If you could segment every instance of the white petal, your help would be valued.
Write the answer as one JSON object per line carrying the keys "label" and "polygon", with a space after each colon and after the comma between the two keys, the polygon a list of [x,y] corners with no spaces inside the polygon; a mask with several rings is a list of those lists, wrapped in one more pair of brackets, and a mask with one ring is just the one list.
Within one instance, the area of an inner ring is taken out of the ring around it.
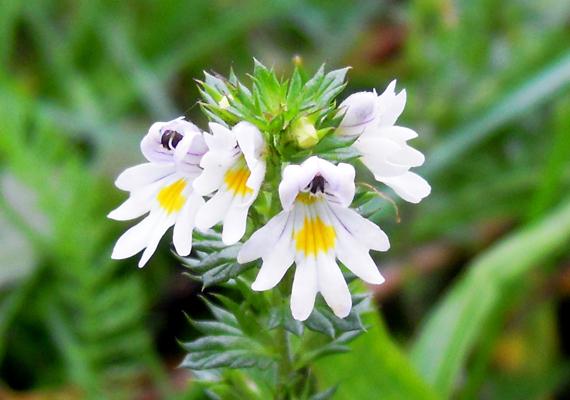
{"label": "white petal", "polygon": [[206,195],[211,193],[219,188],[223,185],[225,174],[234,161],[227,153],[217,152],[209,152],[201,159],[201,164],[204,169],[200,175],[193,181],[193,187],[200,195]]}
{"label": "white petal", "polygon": [[399,176],[389,177],[384,177],[380,176],[375,178],[391,187],[402,199],[412,203],[418,203],[430,194],[431,188],[427,181],[415,173],[408,172]]}
{"label": "white petal", "polygon": [[289,210],[293,207],[293,203],[298,193],[308,185],[314,177],[317,172],[317,167],[315,163],[307,164],[313,157],[311,157],[301,165],[289,165],[284,169],[281,182],[279,186],[279,193],[282,206],[284,210]]}
{"label": "white petal", "polygon": [[410,167],[415,167],[420,166],[424,163],[425,159],[424,155],[419,151],[405,144],[397,153],[392,154],[387,157],[387,161],[393,164],[395,164]]}
{"label": "white petal", "polygon": [[119,175],[115,182],[115,184],[119,189],[127,191],[132,191],[157,181],[175,172],[175,163],[144,163],[128,168]]}
{"label": "white petal", "polygon": [[157,220],[158,215],[155,213],[151,213],[151,214],[125,232],[117,241],[113,249],[111,257],[114,259],[124,259],[132,256],[143,250],[146,246],[153,229]]}
{"label": "white petal", "polygon": [[405,89],[396,95],[395,92],[395,87],[396,81],[394,80],[389,85],[385,91],[378,98],[377,106],[380,114],[379,119],[379,125],[384,126],[390,126],[394,124],[405,108],[406,98],[406,93]]}
{"label": "white petal", "polygon": [[174,150],[174,159],[179,171],[187,174],[191,176],[196,176],[201,172],[201,168],[199,166],[201,159],[208,149],[206,145],[201,132],[197,130],[195,131],[188,131],[179,143]]}
{"label": "white petal", "polygon": [[365,133],[355,142],[354,146],[358,149],[361,154],[370,156],[381,161],[385,160],[389,156],[401,150],[404,144],[384,137],[381,134],[382,130],[378,129],[373,130],[369,130]]}
{"label": "white petal", "polygon": [[136,196],[130,196],[127,200],[118,207],[110,212],[107,216],[108,218],[119,221],[124,221],[134,219],[139,217],[150,211],[153,204],[152,201],[152,197],[148,198],[141,199]]}
{"label": "white petal", "polygon": [[291,303],[290,305],[293,317],[297,320],[302,321],[306,320],[312,312],[314,306],[316,294],[318,289],[317,284],[317,271],[314,257],[305,258],[302,256],[297,256],[296,263],[296,269],[292,288]]}
{"label": "white petal", "polygon": [[234,148],[237,144],[235,134],[227,128],[220,124],[213,122],[209,123],[209,125],[212,135],[205,134],[204,138],[210,150],[225,150]]}
{"label": "white petal", "polygon": [[316,263],[318,279],[318,287],[326,302],[333,311],[336,316],[340,318],[345,318],[350,312],[352,305],[351,296],[346,282],[338,266],[334,260],[334,256],[327,254],[320,254],[317,259]]}
{"label": "white petal", "polygon": [[186,256],[190,254],[192,246],[192,231],[194,227],[195,219],[196,215],[200,208],[204,203],[203,198],[194,192],[190,195],[178,216],[173,231],[173,243],[177,253],[182,256]]}
{"label": "white petal", "polygon": [[176,216],[173,214],[167,215],[163,213],[160,213],[155,224],[154,225],[148,239],[147,245],[138,263],[138,267],[141,268],[147,263],[150,258],[154,253],[161,239],[169,228],[174,224]]}
{"label": "white petal", "polygon": [[250,168],[250,175],[245,185],[250,188],[254,191],[252,202],[256,198],[264,179],[266,170],[266,166],[265,161],[259,161],[252,170]]}
{"label": "white petal", "polygon": [[223,220],[232,202],[233,196],[229,191],[220,190],[202,206],[196,217],[196,227],[203,231],[208,229],[215,225],[219,222]]}
{"label": "white petal", "polygon": [[132,191],[128,199],[117,208],[108,214],[108,218],[122,221],[137,218],[146,213],[149,212],[155,202],[156,196],[161,188],[169,184],[177,176],[173,175],[169,175],[157,181]]}
{"label": "white petal", "polygon": [[280,282],[288,269],[292,264],[295,258],[294,243],[292,239],[293,218],[289,218],[285,227],[277,242],[269,250],[263,258],[263,263],[259,272],[255,280],[252,285],[252,290],[261,291],[271,289]]}
{"label": "white petal", "polygon": [[363,217],[353,210],[348,208],[344,208],[330,205],[329,208],[333,215],[331,219],[335,225],[340,225],[353,237],[366,248],[381,251],[385,251],[389,249],[390,245],[388,237],[377,225]]}
{"label": "white petal", "polygon": [[371,284],[379,284],[383,283],[385,279],[383,278],[376,265],[369,254],[369,249],[359,242],[345,230],[337,228],[337,238],[336,255],[341,262],[359,278]]}
{"label": "white petal", "polygon": [[345,135],[349,135],[351,136],[361,134],[368,125],[374,122],[376,116],[377,106],[376,108],[377,97],[375,93],[371,92],[359,92],[351,95],[340,104],[339,109],[345,112],[343,119],[339,127],[339,133]]}
{"label": "white petal", "polygon": [[280,238],[284,231],[288,218],[292,217],[291,213],[283,210],[282,212],[273,217],[266,225],[256,231],[243,245],[238,254],[237,259],[238,263],[246,263],[261,257],[269,252]]}
{"label": "white petal", "polygon": [[385,177],[395,177],[400,176],[408,171],[409,167],[408,166],[398,165],[389,162],[384,158],[378,157],[372,154],[366,154],[361,157],[362,161],[366,166],[376,177],[380,176]]}
{"label": "white petal", "polygon": [[247,164],[251,171],[261,159],[261,155],[264,150],[264,143],[262,134],[256,126],[248,122],[243,121],[235,125],[233,129],[237,142],[245,158]]}
{"label": "white petal", "polygon": [[418,134],[413,130],[409,128],[398,126],[392,126],[388,127],[383,127],[378,130],[378,135],[388,139],[394,140],[398,143],[402,143],[408,140],[418,137]]}
{"label": "white petal", "polygon": [[399,143],[383,137],[378,134],[381,130],[374,131],[368,131],[360,137],[354,145],[362,155],[361,161],[376,175],[385,176],[396,176],[405,173],[410,167],[406,165],[397,165],[388,161],[392,157],[400,152],[407,145],[403,142]]}
{"label": "white petal", "polygon": [[355,191],[355,182],[354,184],[355,172],[354,168],[351,164],[341,163],[335,166],[335,165],[324,160],[322,160],[320,172],[327,182],[327,185],[325,189],[328,197],[334,197],[334,202],[342,206],[347,207],[350,205],[354,197]]}
{"label": "white petal", "polygon": [[228,209],[223,222],[222,237],[222,241],[227,245],[235,244],[242,238],[246,230],[248,210],[249,210],[249,205],[236,205],[234,200],[232,205]]}

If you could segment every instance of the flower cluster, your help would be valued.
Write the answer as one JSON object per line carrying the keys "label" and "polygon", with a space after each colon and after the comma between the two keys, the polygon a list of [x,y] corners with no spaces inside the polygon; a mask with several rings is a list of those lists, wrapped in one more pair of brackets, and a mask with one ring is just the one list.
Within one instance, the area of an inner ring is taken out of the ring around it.
{"label": "flower cluster", "polygon": [[[396,94],[394,81],[380,96],[373,91],[352,94],[337,107],[334,99],[344,87],[345,69],[324,73],[322,69],[307,81],[297,69],[289,81],[280,81],[272,71],[257,63],[251,91],[232,74],[229,80],[206,74],[206,81],[201,83],[204,110],[211,120],[207,132],[183,118],[153,124],[141,142],[141,150],[147,162],[127,169],[116,179],[116,186],[130,193],[128,200],[108,215],[114,220],[128,220],[149,214],[119,238],[111,256],[118,260],[143,252],[138,267],[143,267],[155,251],[162,236],[173,225],[173,245],[179,256],[191,254],[193,230],[204,232],[221,223],[221,239],[225,245],[237,244],[249,232],[254,231],[241,247],[236,261],[245,264],[261,258],[261,267],[252,286],[252,290],[263,291],[275,287],[295,263],[290,306],[294,318],[303,322],[311,314],[318,292],[338,317],[345,318],[352,308],[351,295],[338,262],[367,283],[379,284],[385,281],[370,255],[370,250],[385,251],[390,247],[388,237],[379,227],[350,208],[355,196],[355,168],[350,164],[360,160],[371,171],[376,180],[385,184],[407,202],[417,203],[429,194],[431,188],[425,180],[409,170],[424,163],[423,154],[408,145],[407,141],[418,136],[413,130],[395,124],[405,105],[406,91]],[[253,211],[256,215],[255,221],[264,220],[263,226],[255,226],[250,217]],[[269,201],[272,207],[261,207]],[[270,211],[258,212],[255,207]]]}

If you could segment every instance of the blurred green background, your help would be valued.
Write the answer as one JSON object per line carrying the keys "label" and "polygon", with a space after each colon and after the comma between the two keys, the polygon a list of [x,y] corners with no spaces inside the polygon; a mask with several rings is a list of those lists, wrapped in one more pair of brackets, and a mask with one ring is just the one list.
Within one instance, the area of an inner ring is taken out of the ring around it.
{"label": "blurred green background", "polygon": [[566,0],[511,0],[325,1],[291,0],[35,1],[0,0],[0,399],[41,399],[120,398],[130,399],[201,398],[186,371],[175,369],[183,354],[176,341],[193,334],[181,314],[206,315],[197,284],[184,277],[165,240],[145,270],[136,269],[136,260],[110,261],[110,252],[116,238],[129,224],[107,220],[105,215],[126,197],[111,184],[122,168],[143,161],[137,144],[152,122],[186,115],[204,128],[206,122],[196,106],[198,95],[194,80],[205,71],[248,73],[254,56],[284,74],[292,71],[292,57],[299,54],[310,71],[325,61],[330,69],[350,65],[348,92],[384,88],[394,77],[408,93],[408,104],[400,122],[421,132],[413,144],[425,153],[429,162],[417,170],[431,182],[434,192],[417,207],[400,204],[401,224],[389,211],[378,220],[391,237],[393,248],[377,260],[388,281],[375,291],[380,318],[373,318],[371,331],[356,342],[352,353],[325,360],[316,369],[324,384],[342,381],[335,399],[459,398],[464,399],[561,399],[570,397],[570,30],[570,3]]}

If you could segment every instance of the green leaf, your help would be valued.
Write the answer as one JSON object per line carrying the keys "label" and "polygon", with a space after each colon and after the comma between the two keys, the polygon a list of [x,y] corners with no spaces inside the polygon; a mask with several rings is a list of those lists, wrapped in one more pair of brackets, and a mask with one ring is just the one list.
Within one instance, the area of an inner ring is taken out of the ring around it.
{"label": "green leaf", "polygon": [[450,291],[428,318],[413,348],[412,357],[414,363],[427,381],[434,385],[440,395],[446,397],[450,394],[469,353],[485,328],[489,318],[495,311],[502,292],[525,279],[532,268],[539,268],[542,262],[566,247],[570,238],[570,199],[539,223],[520,229],[476,259],[462,278]]}
{"label": "green leaf", "polygon": [[260,103],[264,106],[263,111],[273,115],[277,114],[281,108],[281,102],[284,97],[284,94],[286,90],[286,86],[281,84],[274,71],[269,69],[262,64],[258,60],[254,59],[254,70],[253,74],[254,86],[254,91],[258,92]]}
{"label": "green leaf", "polygon": [[346,162],[357,159],[362,156],[359,151],[353,147],[345,147],[341,148],[335,149],[329,152],[319,154],[320,157],[331,161],[340,162]]}
{"label": "green leaf", "polygon": [[337,149],[349,147],[356,141],[357,137],[351,137],[329,134],[322,139],[313,149],[313,153],[317,154],[330,152]]}
{"label": "green leaf", "polygon": [[[188,352],[180,367],[196,370],[206,370],[216,368],[248,368],[252,367],[267,368],[274,360],[271,350],[266,348],[262,343],[265,339],[265,334],[260,328],[254,315],[246,309],[238,306],[232,301],[222,296],[217,296],[230,306],[229,310],[225,310],[205,299],[204,300],[212,312],[215,320],[204,321],[188,320],[193,327],[202,333],[202,336],[192,341],[179,343]],[[253,325],[256,329],[248,329]]]}
{"label": "green leaf", "polygon": [[282,327],[293,334],[300,337],[303,333],[303,324],[292,317],[291,312],[287,304],[283,304],[280,306],[275,306],[271,308],[267,323],[267,328],[271,330],[277,328]]}
{"label": "green leaf", "polygon": [[[204,370],[223,367],[234,368],[249,368],[254,367],[265,368],[273,361],[265,357],[255,354],[250,348],[238,349],[224,348],[220,349],[201,351],[194,351],[186,356],[179,367],[195,370]],[[236,344],[233,342],[232,347]]]}
{"label": "green leaf", "polygon": [[286,100],[288,107],[288,111],[293,115],[297,114],[299,108],[300,102],[302,99],[301,94],[303,87],[303,80],[299,68],[296,67],[293,73],[288,86]]}
{"label": "green leaf", "polygon": [[307,328],[313,331],[322,333],[334,339],[336,333],[335,328],[332,322],[326,316],[322,314],[318,308],[315,308],[308,319],[304,323]]}
{"label": "green leaf", "polygon": [[178,256],[174,250],[172,252],[183,264],[189,270],[187,274],[192,278],[201,281],[204,287],[209,287],[218,284],[223,283],[235,278],[245,271],[256,265],[256,262],[241,264],[236,261],[236,257],[240,248],[240,244],[228,247],[220,241],[212,237],[204,240],[197,240],[194,246],[193,252],[190,256],[184,257]]}

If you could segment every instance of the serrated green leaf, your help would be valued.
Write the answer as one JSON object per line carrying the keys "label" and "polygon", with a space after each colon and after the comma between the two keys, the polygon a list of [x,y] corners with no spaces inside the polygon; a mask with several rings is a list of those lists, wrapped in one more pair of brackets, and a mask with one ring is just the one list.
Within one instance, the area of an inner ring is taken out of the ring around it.
{"label": "serrated green leaf", "polygon": [[224,305],[227,305],[237,320],[240,328],[246,335],[250,335],[255,337],[264,336],[260,335],[262,328],[259,323],[256,315],[252,311],[249,307],[249,304],[245,303],[239,305],[231,300],[222,296],[216,296],[220,298]]}
{"label": "serrated green leaf", "polygon": [[[236,287],[240,292],[245,299],[255,310],[260,311],[266,310],[268,306],[267,300],[262,296],[258,293],[251,290],[251,283],[247,281],[241,277],[236,278]],[[249,263],[254,265],[257,263]]]}
{"label": "serrated green leaf", "polygon": [[337,162],[346,162],[360,158],[361,156],[360,152],[356,148],[352,147],[344,148],[340,148],[333,150],[329,152],[319,154],[320,157],[327,160]]}
{"label": "serrated green leaf", "polygon": [[307,328],[313,331],[322,333],[332,338],[335,338],[336,332],[334,326],[330,320],[321,313],[318,309],[314,309],[310,316],[304,323]]}
{"label": "serrated green leaf", "polygon": [[222,352],[214,351],[206,351],[189,353],[184,359],[179,367],[195,370],[203,370],[217,368],[247,368],[256,367],[264,368],[273,361],[261,355],[256,354],[250,349],[241,349],[237,350],[226,349]]}
{"label": "serrated green leaf", "polygon": [[217,334],[226,335],[242,335],[243,332],[238,328],[221,322],[215,321],[206,321],[194,320],[187,317],[188,320],[193,327],[199,331],[207,335],[213,335]]}
{"label": "serrated green leaf", "polygon": [[203,352],[211,350],[228,348],[229,347],[236,347],[241,344],[244,345],[244,339],[238,336],[230,335],[232,336],[217,335],[215,336],[208,336],[202,337],[190,342],[182,342],[180,343],[184,350],[191,352]]}
{"label": "serrated green leaf", "polygon": [[293,116],[298,113],[302,100],[303,80],[300,71],[296,67],[289,82],[286,99],[287,107],[287,111]]}
{"label": "serrated green leaf", "polygon": [[233,314],[209,301],[205,296],[200,296],[214,317],[219,321],[226,324],[237,327],[238,323],[236,318]]}
{"label": "serrated green leaf", "polygon": [[326,153],[336,149],[345,148],[352,146],[357,139],[357,137],[351,137],[329,134],[322,139],[313,149],[314,154]]}
{"label": "serrated green leaf", "polygon": [[273,70],[269,69],[259,62],[258,60],[254,59],[254,71],[252,77],[254,81],[254,88],[258,93],[259,104],[263,105],[262,110],[267,113],[275,115],[281,110],[281,102],[284,97],[285,90],[282,86]]}
{"label": "serrated green leaf", "polygon": [[254,263],[243,264],[235,263],[225,263],[210,269],[202,274],[200,278],[203,283],[204,287],[209,287],[218,284],[226,282],[237,277],[242,273],[247,270],[253,267]]}
{"label": "serrated green leaf", "polygon": [[280,306],[275,306],[271,309],[270,314],[268,318],[267,325],[267,329],[272,330],[281,327],[288,331],[297,336],[301,336],[303,332],[303,323],[294,319],[291,314],[291,313],[287,304],[283,304]]}

